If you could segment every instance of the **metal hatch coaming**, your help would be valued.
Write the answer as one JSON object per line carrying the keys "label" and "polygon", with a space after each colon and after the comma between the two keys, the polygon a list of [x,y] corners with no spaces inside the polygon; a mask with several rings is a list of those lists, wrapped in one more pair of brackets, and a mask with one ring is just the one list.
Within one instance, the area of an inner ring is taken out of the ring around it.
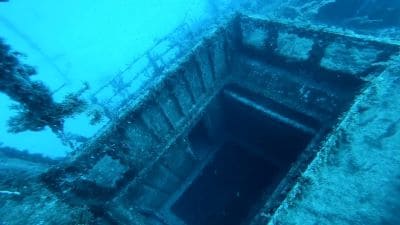
{"label": "metal hatch coaming", "polygon": [[[289,24],[284,21],[272,21],[254,17],[238,15],[196,47],[172,70],[156,78],[151,87],[125,109],[121,116],[106,127],[103,132],[92,140],[75,156],[44,175],[44,179],[50,188],[70,201],[77,198],[81,201],[96,203],[96,193],[107,193],[106,199],[111,203],[103,209],[109,219],[124,224],[129,224],[136,216],[145,215],[157,218],[163,216],[157,214],[173,193],[188,176],[196,159],[186,136],[202,117],[210,103],[227,83],[235,83],[260,95],[274,100],[298,112],[316,119],[324,126],[331,127],[341,112],[346,109],[360,88],[382,69],[372,64],[386,60],[398,51],[398,44],[386,42],[363,36],[356,36],[324,28]],[[359,59],[354,61],[349,70],[348,61],[360,54],[368,54],[374,61]],[[97,180],[93,173],[111,173],[110,182]],[[89,197],[82,195],[81,191],[88,188],[95,193]],[[113,170],[106,166],[110,164],[123,169]],[[298,175],[305,166],[299,166],[295,171]],[[275,208],[268,206],[264,211]],[[309,162],[312,156],[302,163]],[[342,46],[351,46],[348,50]],[[105,157],[113,159],[107,161]],[[306,55],[304,49],[308,50]]]}

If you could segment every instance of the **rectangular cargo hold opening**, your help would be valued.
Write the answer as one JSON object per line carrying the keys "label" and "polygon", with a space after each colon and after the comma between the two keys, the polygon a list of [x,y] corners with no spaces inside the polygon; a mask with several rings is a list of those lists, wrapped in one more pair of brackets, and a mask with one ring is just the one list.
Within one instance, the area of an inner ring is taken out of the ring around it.
{"label": "rectangular cargo hold opening", "polygon": [[291,166],[306,148],[317,133],[320,128],[319,123],[312,118],[292,110],[270,99],[258,96],[246,90],[233,86],[223,89],[217,98],[209,107],[206,113],[189,134],[189,138],[194,154],[205,161],[205,165],[184,192],[172,206],[172,211],[188,225],[196,225],[227,224],[232,225],[241,224],[250,218],[256,206],[260,206],[262,200],[271,194],[288,172]]}
{"label": "rectangular cargo hold opening", "polygon": [[[48,171],[43,179],[47,187],[72,203],[80,201],[88,205],[98,202],[101,208],[107,203],[103,210],[110,223],[128,225],[134,220],[142,224],[205,225],[219,224],[238,225],[250,225],[267,224],[300,176],[314,158],[327,136],[335,133],[335,126],[353,103],[356,95],[382,72],[384,64],[393,56],[398,55],[399,44],[354,35],[333,29],[305,24],[293,24],[287,21],[277,21],[239,14],[213,32],[162,75],[157,74],[133,100],[129,100],[116,119],[111,122],[69,161]],[[110,165],[117,169],[110,171]],[[93,195],[87,196],[88,189]]]}

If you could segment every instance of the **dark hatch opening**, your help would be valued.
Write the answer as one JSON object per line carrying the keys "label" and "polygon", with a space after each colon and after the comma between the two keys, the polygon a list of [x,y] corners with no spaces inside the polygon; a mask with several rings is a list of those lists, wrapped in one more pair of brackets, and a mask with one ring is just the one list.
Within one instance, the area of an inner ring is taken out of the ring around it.
{"label": "dark hatch opening", "polygon": [[[218,104],[221,113],[212,112],[213,117],[218,116],[219,121],[223,121],[222,129],[218,125],[219,132],[212,131],[212,124],[205,122],[201,120],[188,136],[194,151],[206,152],[210,145],[210,133],[219,134],[218,138],[212,137],[213,140],[221,139],[221,144],[212,158],[172,207],[172,211],[188,225],[238,225],[243,223],[250,215],[254,206],[266,195],[271,194],[290,168],[292,164],[306,147],[316,133],[301,129],[302,125],[311,119],[292,111],[272,101],[245,94],[233,89],[226,89],[214,104]],[[205,117],[209,117],[210,113],[205,113]],[[269,103],[259,105],[257,102]]]}

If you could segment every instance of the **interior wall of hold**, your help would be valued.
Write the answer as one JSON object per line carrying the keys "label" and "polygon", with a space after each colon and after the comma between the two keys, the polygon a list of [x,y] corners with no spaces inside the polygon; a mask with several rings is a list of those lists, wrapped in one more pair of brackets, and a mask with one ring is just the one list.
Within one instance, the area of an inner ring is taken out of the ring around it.
{"label": "interior wall of hold", "polygon": [[[271,193],[289,169],[291,164],[295,161],[305,148],[313,136],[274,118],[269,116],[253,106],[244,104],[237,99],[226,96],[223,90],[208,107],[201,119],[189,134],[189,141],[194,153],[201,156],[202,161],[210,158],[206,165],[195,179],[174,204],[171,209],[175,214],[189,225],[212,224],[228,224],[232,225],[239,224],[250,216],[253,208],[266,193]],[[292,113],[292,119],[304,122],[304,116],[298,113],[298,119]],[[275,112],[278,108],[272,107],[268,109]],[[266,100],[261,98],[254,101],[261,102]],[[240,93],[243,98],[251,97]],[[220,140],[215,143],[211,140]]]}
{"label": "interior wall of hold", "polygon": [[211,163],[204,168],[201,174],[173,207],[174,212],[189,225],[202,225],[206,224],[213,225],[239,225],[247,217],[252,205],[262,194],[266,186],[275,182],[276,177],[279,173],[279,169],[268,163],[250,151],[246,150],[235,144],[227,144],[218,151]]}
{"label": "interior wall of hold", "polygon": [[237,142],[266,158],[267,158],[272,162],[282,163],[281,167],[285,167],[291,164],[308,144],[313,134],[306,133],[278,120],[249,105],[246,105],[231,98],[224,96],[224,106],[226,130],[230,135],[230,141]]}

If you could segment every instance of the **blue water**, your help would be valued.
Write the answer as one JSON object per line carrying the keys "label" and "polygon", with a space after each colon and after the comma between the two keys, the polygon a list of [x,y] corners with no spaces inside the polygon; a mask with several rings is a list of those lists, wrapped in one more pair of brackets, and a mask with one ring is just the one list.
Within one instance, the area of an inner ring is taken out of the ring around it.
{"label": "blue water", "polygon": [[[167,36],[179,26],[186,26],[183,28],[196,30],[203,20],[213,20],[216,15],[209,14],[208,11],[229,11],[227,1],[216,2],[200,0],[192,0],[188,1],[180,0],[165,1],[153,0],[141,2],[137,1],[121,1],[115,2],[102,0],[95,3],[91,1],[54,1],[46,0],[38,2],[13,1],[0,3],[0,33],[5,42],[16,50],[28,56],[23,59],[27,64],[32,65],[36,68],[37,73],[32,79],[41,81],[52,91],[52,95],[56,101],[61,101],[68,93],[79,90],[85,81],[90,84],[90,91],[84,94],[90,95],[97,91],[117,74],[124,70],[137,58],[155,45],[158,40]],[[39,132],[32,132],[28,131],[16,134],[10,134],[7,130],[6,120],[16,112],[7,109],[14,102],[5,95],[0,92],[0,103],[2,110],[0,117],[0,133],[1,141],[7,146],[30,151],[36,153],[42,153],[51,157],[61,157],[71,150],[50,129],[46,128]],[[94,126],[89,124],[89,119],[84,113],[65,122],[65,132],[87,138],[95,134],[100,127],[105,124],[105,120]],[[113,93],[105,92],[95,96],[100,100],[106,99]],[[160,52],[166,46],[157,46]],[[36,140],[47,140],[40,143]]]}

